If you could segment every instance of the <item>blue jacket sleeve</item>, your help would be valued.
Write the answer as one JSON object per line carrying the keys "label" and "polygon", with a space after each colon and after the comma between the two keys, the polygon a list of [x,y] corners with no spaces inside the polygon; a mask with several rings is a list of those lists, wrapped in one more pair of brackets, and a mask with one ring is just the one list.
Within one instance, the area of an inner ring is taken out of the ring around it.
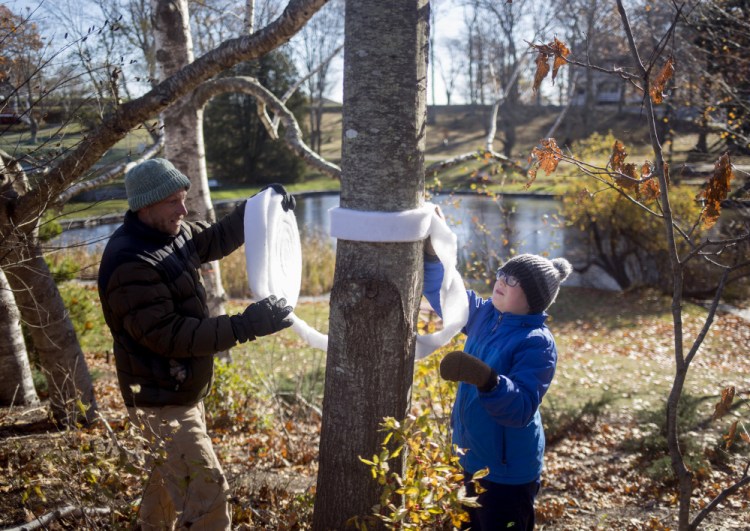
{"label": "blue jacket sleeve", "polygon": [[438,261],[431,261],[425,260],[424,267],[423,294],[437,314],[442,318],[442,312],[440,300],[440,289],[442,284],[444,272],[444,267],[442,263]]}
{"label": "blue jacket sleeve", "polygon": [[555,343],[547,334],[534,334],[520,343],[514,354],[514,363],[508,374],[500,375],[497,387],[488,393],[479,393],[480,401],[491,416],[501,424],[513,427],[522,427],[527,425],[533,418],[554,376],[557,358]]}

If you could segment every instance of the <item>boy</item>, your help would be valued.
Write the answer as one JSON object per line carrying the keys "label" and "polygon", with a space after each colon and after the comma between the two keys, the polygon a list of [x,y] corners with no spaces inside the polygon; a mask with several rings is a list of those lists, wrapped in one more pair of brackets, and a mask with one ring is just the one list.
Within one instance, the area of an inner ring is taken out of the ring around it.
{"label": "boy", "polygon": [[[522,254],[511,259],[498,269],[491,299],[484,299],[469,289],[469,317],[463,331],[467,336],[464,351],[449,352],[441,361],[440,372],[443,379],[460,382],[452,413],[453,444],[462,451],[460,462],[465,472],[467,496],[477,496],[472,475],[487,468],[489,473],[478,481],[482,488],[477,500],[481,507],[475,508],[465,507],[471,519],[462,529],[482,530],[499,529],[532,530],[534,526],[534,502],[540,486],[545,441],[539,406],[554,376],[557,354],[554,338],[544,323],[548,314],[544,312],[555,300],[561,284],[569,275],[573,267],[564,258],[550,259],[530,254]],[[439,293],[444,269],[427,244],[425,250],[424,293],[433,308],[441,314]]]}

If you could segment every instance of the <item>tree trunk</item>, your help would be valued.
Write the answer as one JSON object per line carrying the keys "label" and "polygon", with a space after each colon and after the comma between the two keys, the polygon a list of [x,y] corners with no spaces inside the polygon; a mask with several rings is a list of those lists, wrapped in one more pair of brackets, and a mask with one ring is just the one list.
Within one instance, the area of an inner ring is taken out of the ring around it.
{"label": "tree trunk", "polygon": [[20,315],[12,291],[4,273],[0,269],[0,332],[0,373],[5,383],[0,388],[0,406],[38,404],[39,400],[33,382],[27,353],[20,325]]}
{"label": "tree trunk", "polygon": [[[12,206],[34,192],[29,190],[25,174],[19,164],[3,152],[0,156],[0,266],[14,296],[18,311],[27,327],[34,348],[39,357],[39,363],[48,383],[52,413],[57,421],[66,424],[82,418],[89,423],[94,417],[96,406],[91,378],[72,324],[65,309],[64,304],[41,253],[36,235],[39,213],[34,218],[24,217],[22,223],[10,217],[14,210]],[[0,334],[14,335],[11,327],[0,328]],[[81,411],[77,406],[79,400],[86,411]]]}
{"label": "tree trunk", "polygon": [[[71,321],[68,316],[62,299],[36,243],[17,245],[10,253],[10,265],[2,265],[14,294],[22,319],[26,324],[41,367],[47,379],[52,412],[55,419],[67,425],[82,417],[88,422],[93,421],[96,404],[91,377]],[[87,408],[85,412],[79,409],[79,401]]]}
{"label": "tree trunk", "polygon": [[[214,222],[216,218],[210,196],[208,184],[203,133],[203,109],[195,107],[189,94],[163,112],[165,136],[165,156],[192,181],[186,204],[190,219]],[[156,58],[160,81],[172,75],[194,60],[192,39],[190,31],[187,0],[152,0],[152,8],[154,15],[154,32],[157,51]],[[214,316],[225,313],[224,302],[226,297],[221,280],[219,262],[201,265],[201,271],[206,289],[210,314]]]}
{"label": "tree trunk", "polygon": [[[409,406],[418,308],[421,291],[422,243],[369,243],[339,240],[332,293],[319,468],[313,529],[342,529],[352,525],[351,518],[368,516],[379,499],[380,489],[359,457],[369,457],[378,452],[381,436],[377,429],[384,417],[404,418]],[[348,0],[346,8],[341,206],[348,209],[393,212],[417,208],[423,200],[427,54],[429,9],[427,0],[402,0],[384,3],[378,0]],[[390,464],[396,473],[402,470],[401,458]]]}

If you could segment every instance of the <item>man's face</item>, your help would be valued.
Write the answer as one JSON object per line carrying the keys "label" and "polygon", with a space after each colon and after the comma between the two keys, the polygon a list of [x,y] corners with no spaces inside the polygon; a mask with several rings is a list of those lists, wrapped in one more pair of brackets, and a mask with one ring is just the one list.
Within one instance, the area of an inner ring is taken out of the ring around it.
{"label": "man's face", "polygon": [[188,212],[185,205],[187,194],[187,190],[182,190],[177,192],[157,203],[141,208],[137,213],[140,220],[148,226],[166,234],[177,235],[180,229],[182,221]]}

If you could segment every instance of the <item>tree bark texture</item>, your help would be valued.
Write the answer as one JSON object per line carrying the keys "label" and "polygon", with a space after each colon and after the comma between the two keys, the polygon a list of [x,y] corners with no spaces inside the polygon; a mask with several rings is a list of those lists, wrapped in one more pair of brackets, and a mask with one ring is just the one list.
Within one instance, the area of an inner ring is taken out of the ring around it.
{"label": "tree bark texture", "polygon": [[[67,425],[81,417],[90,423],[95,416],[96,404],[92,382],[85,358],[78,342],[76,334],[56,285],[43,258],[38,245],[34,243],[13,249],[11,263],[3,268],[9,284],[15,295],[15,299],[22,318],[27,327],[41,367],[45,374],[48,383],[51,409],[55,419]],[[78,400],[87,407],[85,413],[78,409]]]}
{"label": "tree bark texture", "polygon": [[[0,266],[13,296],[5,298],[5,302],[16,305],[17,313],[10,307],[6,321],[0,325],[0,333],[10,338],[18,338],[13,327],[14,315],[20,315],[27,327],[34,348],[39,358],[39,363],[48,383],[52,413],[56,420],[65,424],[80,417],[75,404],[77,398],[88,407],[83,417],[87,422],[93,419],[96,407],[91,378],[74,330],[57,287],[42,256],[37,237],[38,217],[19,225],[11,216],[16,201],[31,194],[25,174],[19,163],[2,151],[0,155]],[[26,357],[26,349],[17,350],[23,345],[12,339],[8,346],[14,349],[12,356],[16,358]],[[19,362],[28,366],[28,359]]]}
{"label": "tree bark texture", "polygon": [[39,400],[34,386],[28,357],[20,324],[20,315],[10,286],[4,273],[0,269],[0,332],[0,375],[3,379],[5,385],[0,386],[0,406],[38,404]]}
{"label": "tree bark texture", "polygon": [[[191,95],[186,95],[163,112],[165,143],[165,157],[190,179],[191,184],[186,203],[189,219],[213,222],[216,218],[208,186],[203,129],[203,109],[194,105]],[[194,61],[192,37],[190,30],[187,0],[152,0],[157,70],[160,82]],[[225,314],[224,302],[226,298],[220,275],[219,261],[201,265],[201,273],[205,285],[209,310],[212,316]]]}
{"label": "tree bark texture", "polygon": [[[384,417],[404,418],[410,404],[418,307],[421,292],[423,242],[397,243],[373,243],[339,240],[331,302],[330,326],[320,450],[320,462],[313,528],[319,530],[344,529],[352,525],[352,518],[371,515],[373,506],[379,502],[380,489],[360,459],[378,453],[383,434],[377,430]],[[348,209],[393,212],[421,207],[424,196],[424,156],[426,113],[426,81],[429,8],[427,0],[349,0],[346,5],[341,206]],[[391,464],[395,473],[402,471],[401,459]]]}

